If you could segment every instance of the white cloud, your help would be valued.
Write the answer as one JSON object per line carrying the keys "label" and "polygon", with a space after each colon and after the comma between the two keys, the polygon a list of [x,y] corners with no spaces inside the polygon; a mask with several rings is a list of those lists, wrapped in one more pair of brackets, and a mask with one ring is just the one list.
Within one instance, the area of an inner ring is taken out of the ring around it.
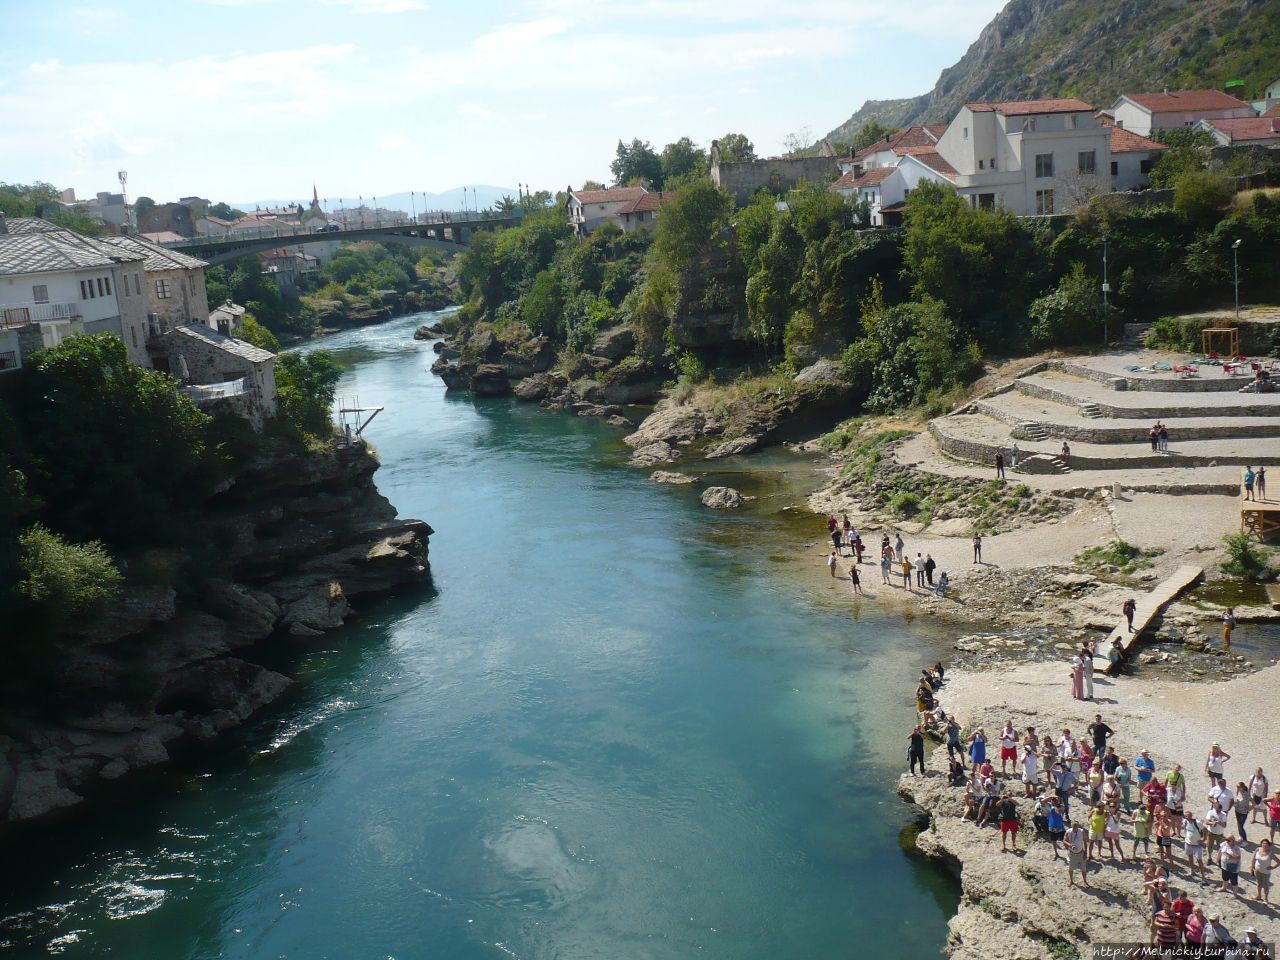
{"label": "white cloud", "polygon": [[551,17],[520,23],[509,24],[498,28],[475,39],[472,45],[475,50],[483,52],[504,53],[515,50],[522,50],[535,46],[541,41],[567,32],[570,27],[570,21],[557,17]]}
{"label": "white cloud", "polygon": [[466,102],[459,106],[457,111],[459,115],[464,117],[474,122],[487,122],[492,119],[493,113],[486,108],[474,102]]}
{"label": "white cloud", "polygon": [[29,64],[26,71],[32,74],[45,74],[53,72],[57,70],[61,67],[61,61],[56,58],[51,58],[47,60]]}
{"label": "white cloud", "polygon": [[394,151],[403,150],[413,145],[408,137],[399,133],[389,133],[382,138],[379,145],[381,150]]}
{"label": "white cloud", "polygon": [[657,103],[658,97],[651,95],[632,95],[615,100],[609,105],[613,108],[618,109],[627,109]]}
{"label": "white cloud", "polygon": [[426,10],[429,6],[422,0],[321,0],[326,6],[333,6],[346,7],[357,13],[392,14]]}

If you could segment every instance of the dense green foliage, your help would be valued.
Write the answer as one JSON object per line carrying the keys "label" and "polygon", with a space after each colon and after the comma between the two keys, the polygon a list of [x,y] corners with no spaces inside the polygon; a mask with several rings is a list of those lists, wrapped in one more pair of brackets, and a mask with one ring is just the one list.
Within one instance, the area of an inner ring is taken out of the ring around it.
{"label": "dense green foliage", "polygon": [[99,540],[77,545],[69,542],[37,522],[18,537],[20,577],[16,592],[30,604],[44,608],[51,616],[63,621],[96,612],[118,595],[122,577],[113,560]]}
{"label": "dense green foliage", "polygon": [[61,204],[59,191],[51,184],[43,182],[27,184],[9,184],[0,182],[0,213],[6,217],[40,217],[63,227],[85,234],[92,235],[104,232],[104,227],[79,207],[68,210]]}
{"label": "dense green foliage", "polygon": [[281,416],[289,424],[307,434],[324,437],[331,429],[331,410],[335,395],[335,389],[342,372],[327,351],[314,351],[306,354],[286,353],[278,355],[276,366],[276,381],[278,401]]}

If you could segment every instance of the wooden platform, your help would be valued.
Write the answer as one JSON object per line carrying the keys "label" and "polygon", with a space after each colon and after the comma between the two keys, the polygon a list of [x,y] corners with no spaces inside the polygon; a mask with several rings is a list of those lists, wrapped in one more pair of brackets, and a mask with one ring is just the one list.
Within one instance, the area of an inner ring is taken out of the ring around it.
{"label": "wooden platform", "polygon": [[1268,601],[1273,608],[1280,609],[1280,584],[1273,583],[1269,583],[1265,585]]}
{"label": "wooden platform", "polygon": [[1280,502],[1240,500],[1241,530],[1250,534],[1261,541],[1280,533]]}
{"label": "wooden platform", "polygon": [[1111,672],[1111,664],[1107,656],[1113,641],[1119,637],[1124,651],[1129,652],[1151,622],[1166,606],[1203,576],[1203,568],[1189,565],[1178,567],[1173,574],[1145,595],[1135,595],[1136,607],[1133,632],[1129,633],[1127,621],[1121,614],[1118,625],[1098,648],[1098,655],[1094,657],[1095,671],[1106,673]]}

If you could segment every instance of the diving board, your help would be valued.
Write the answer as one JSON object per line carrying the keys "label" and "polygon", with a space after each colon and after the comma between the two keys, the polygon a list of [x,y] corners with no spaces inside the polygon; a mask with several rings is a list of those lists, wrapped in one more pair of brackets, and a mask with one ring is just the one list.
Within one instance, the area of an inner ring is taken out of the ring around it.
{"label": "diving board", "polygon": [[1117,637],[1127,654],[1151,622],[1164,608],[1203,576],[1203,567],[1184,565],[1177,568],[1172,575],[1154,588],[1150,593],[1135,597],[1136,605],[1133,633],[1129,632],[1127,621],[1122,615],[1118,625],[1098,648],[1098,653],[1094,656],[1095,671],[1111,673],[1111,664],[1106,654]]}

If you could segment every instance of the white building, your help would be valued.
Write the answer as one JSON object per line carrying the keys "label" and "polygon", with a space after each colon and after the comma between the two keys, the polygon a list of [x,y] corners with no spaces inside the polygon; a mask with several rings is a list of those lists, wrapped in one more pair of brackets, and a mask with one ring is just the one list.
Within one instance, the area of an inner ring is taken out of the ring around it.
{"label": "white building", "polygon": [[22,218],[6,221],[0,216],[0,369],[15,369],[36,349],[55,345],[66,337],[81,333],[110,332],[124,340],[131,361],[147,366],[147,307],[143,256],[76,233],[35,218]]}
{"label": "white building", "polygon": [[1194,126],[1200,120],[1228,119],[1253,117],[1255,113],[1251,105],[1223,92],[1209,89],[1149,93],[1132,93],[1120,95],[1109,111],[1118,126],[1143,136],[1150,136],[1153,131],[1175,129]]}
{"label": "white building", "polygon": [[1280,117],[1274,116],[1205,120],[1196,123],[1194,129],[1209,133],[1220,146],[1272,146],[1280,144]]}
{"label": "white building", "polygon": [[1149,173],[1161,154],[1169,148],[1165,145],[1114,125],[1110,130],[1111,174],[1112,188],[1120,192],[1145,188],[1150,184]]}
{"label": "white building", "polygon": [[636,186],[594,190],[574,190],[570,187],[567,191],[566,208],[569,222],[578,236],[583,236],[597,228],[605,222],[611,221],[618,210],[624,205],[638,200],[645,192],[644,188]]}
{"label": "white building", "polygon": [[870,213],[870,224],[876,226],[893,225],[899,222],[908,196],[923,181],[935,182],[954,189],[955,170],[935,152],[925,150],[918,153],[905,153],[897,158],[893,165],[877,166],[857,172],[850,169],[831,187],[854,203],[867,203]]}
{"label": "white building", "polygon": [[1098,193],[1110,192],[1110,133],[1096,118],[1092,106],[1076,98],[972,104],[964,105],[938,140],[936,152],[955,170],[954,188],[975,207],[1003,207],[1018,215],[1047,215],[1066,212]]}
{"label": "white building", "polygon": [[194,323],[209,324],[209,316],[205,279],[206,262],[178,251],[166,248],[139,236],[104,237],[101,242],[144,258],[145,280],[149,333],[149,337],[155,337],[175,327]]}

